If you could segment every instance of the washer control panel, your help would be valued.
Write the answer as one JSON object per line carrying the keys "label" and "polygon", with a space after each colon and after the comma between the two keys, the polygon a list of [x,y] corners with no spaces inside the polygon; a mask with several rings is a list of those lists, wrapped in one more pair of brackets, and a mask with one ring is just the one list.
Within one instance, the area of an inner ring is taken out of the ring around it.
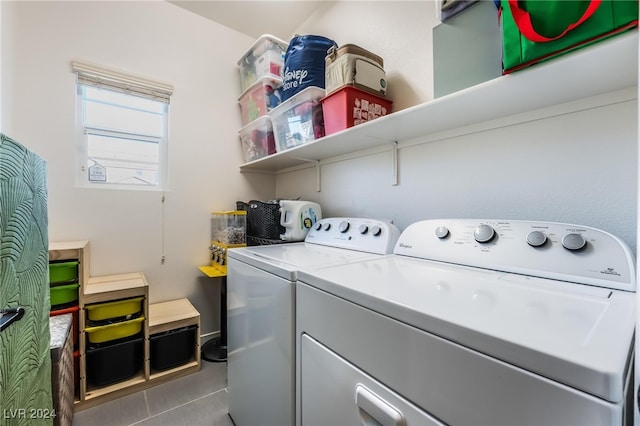
{"label": "washer control panel", "polygon": [[334,247],[344,248],[378,254],[391,254],[396,243],[400,235],[400,231],[394,224],[380,220],[363,218],[325,218],[315,223],[309,231],[305,239],[307,243],[319,244]]}
{"label": "washer control panel", "polygon": [[505,220],[456,219],[435,219],[417,222],[407,227],[400,237],[394,249],[395,254],[533,276],[634,291],[636,287],[635,270],[635,260],[628,246],[621,240],[607,232],[590,227],[564,223]]}

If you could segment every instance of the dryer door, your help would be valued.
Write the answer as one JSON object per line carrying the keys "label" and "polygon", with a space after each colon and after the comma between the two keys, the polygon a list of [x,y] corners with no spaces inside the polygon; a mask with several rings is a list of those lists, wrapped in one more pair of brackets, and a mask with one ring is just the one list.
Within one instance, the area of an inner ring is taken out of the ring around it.
{"label": "dryer door", "polygon": [[417,425],[444,425],[416,406],[324,346],[304,333],[301,339],[301,423],[306,426],[319,425],[373,425],[394,426]]}

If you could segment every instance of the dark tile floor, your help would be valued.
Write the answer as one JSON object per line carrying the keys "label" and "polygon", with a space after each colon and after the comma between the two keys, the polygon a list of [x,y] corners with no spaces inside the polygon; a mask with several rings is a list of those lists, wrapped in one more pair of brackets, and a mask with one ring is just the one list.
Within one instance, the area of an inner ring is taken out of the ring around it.
{"label": "dark tile floor", "polygon": [[73,426],[128,426],[132,425],[147,426],[234,426],[227,412],[227,363],[215,363],[202,360],[200,371],[97,406],[92,408],[75,413]]}

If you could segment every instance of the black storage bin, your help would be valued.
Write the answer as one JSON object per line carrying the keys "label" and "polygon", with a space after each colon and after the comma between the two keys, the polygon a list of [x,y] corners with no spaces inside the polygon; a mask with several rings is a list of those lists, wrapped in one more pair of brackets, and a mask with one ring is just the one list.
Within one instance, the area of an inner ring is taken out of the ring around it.
{"label": "black storage bin", "polygon": [[185,364],[194,357],[196,341],[197,325],[194,325],[156,334],[150,336],[150,365],[153,370],[159,371],[168,369]]}
{"label": "black storage bin", "polygon": [[140,337],[94,348],[87,349],[86,354],[86,371],[88,383],[94,386],[104,386],[128,379],[136,375],[141,369],[143,365],[144,355],[144,338]]}
{"label": "black storage bin", "polygon": [[280,225],[280,216],[281,218],[280,206],[278,202],[264,202],[256,200],[252,200],[248,203],[237,201],[236,205],[237,210],[242,210],[247,211],[247,239],[248,245],[262,245],[258,243],[251,243],[252,238],[257,241],[270,241],[279,242],[281,234],[285,234],[285,228]]}

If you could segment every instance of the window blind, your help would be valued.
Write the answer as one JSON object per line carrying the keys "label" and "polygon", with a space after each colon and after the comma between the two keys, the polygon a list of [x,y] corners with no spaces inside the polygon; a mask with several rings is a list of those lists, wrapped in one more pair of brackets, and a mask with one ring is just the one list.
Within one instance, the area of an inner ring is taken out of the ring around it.
{"label": "window blind", "polygon": [[173,91],[173,85],[163,82],[105,67],[75,60],[71,63],[73,72],[77,74],[77,83],[84,85],[98,87],[103,87],[111,90],[155,100],[169,104],[170,98]]}

